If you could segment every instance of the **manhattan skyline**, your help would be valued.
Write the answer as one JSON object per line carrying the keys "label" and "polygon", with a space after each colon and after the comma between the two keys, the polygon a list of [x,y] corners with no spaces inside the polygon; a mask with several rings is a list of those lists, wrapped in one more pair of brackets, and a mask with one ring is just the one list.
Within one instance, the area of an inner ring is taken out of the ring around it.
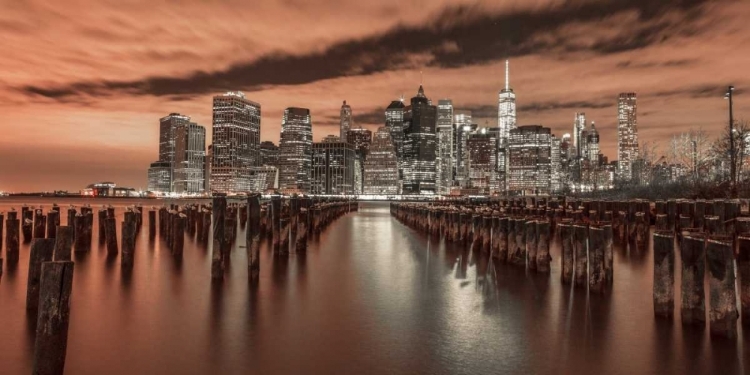
{"label": "manhattan skyline", "polygon": [[[8,6],[8,11],[0,16],[0,28],[7,37],[2,47],[0,90],[4,136],[0,142],[1,191],[79,189],[90,183],[105,180],[132,187],[146,187],[145,166],[154,161],[159,140],[158,119],[174,112],[189,116],[197,124],[211,128],[212,96],[239,90],[263,107],[260,139],[278,144],[282,114],[286,107],[310,108],[314,141],[339,132],[339,112],[343,99],[352,107],[353,123],[374,131],[385,123],[384,110],[393,99],[413,96],[421,80],[433,103],[448,97],[456,110],[469,110],[479,127],[497,125],[497,94],[504,86],[505,58],[510,59],[510,85],[516,95],[517,125],[543,125],[559,136],[571,132],[575,112],[586,112],[587,121],[595,121],[603,154],[617,160],[617,95],[621,92],[637,92],[639,141],[658,141],[665,147],[671,135],[701,127],[715,137],[727,122],[727,103],[721,97],[728,84],[736,85],[735,118],[746,118],[750,97],[743,92],[750,84],[744,69],[750,61],[750,53],[742,45],[750,36],[742,22],[750,13],[750,4],[725,1],[664,1],[657,4],[640,0],[627,2],[584,1],[563,5],[545,0],[526,5],[510,3],[430,2],[416,5],[391,2],[338,5],[327,2],[246,5],[185,3],[181,8],[137,5],[117,12],[97,5],[45,4],[32,1]],[[167,15],[185,27],[167,28],[159,23]],[[252,26],[242,20],[254,13]],[[309,26],[289,30],[288,24]],[[283,15],[289,22],[278,24]]]}

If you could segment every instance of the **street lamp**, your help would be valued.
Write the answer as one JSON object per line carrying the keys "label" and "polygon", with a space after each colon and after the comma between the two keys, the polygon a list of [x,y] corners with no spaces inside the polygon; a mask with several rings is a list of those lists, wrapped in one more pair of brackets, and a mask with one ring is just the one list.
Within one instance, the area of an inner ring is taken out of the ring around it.
{"label": "street lamp", "polygon": [[736,176],[735,156],[734,143],[733,104],[733,96],[734,86],[729,85],[725,94],[725,99],[729,99],[729,131],[730,153],[730,178],[731,180],[730,187],[732,190],[733,197],[734,195]]}

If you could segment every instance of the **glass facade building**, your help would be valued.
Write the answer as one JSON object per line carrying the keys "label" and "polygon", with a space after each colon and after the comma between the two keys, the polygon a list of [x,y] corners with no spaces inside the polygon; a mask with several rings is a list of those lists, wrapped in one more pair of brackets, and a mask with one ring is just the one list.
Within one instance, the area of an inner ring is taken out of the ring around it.
{"label": "glass facade building", "polygon": [[279,150],[279,187],[282,192],[287,194],[296,193],[310,193],[310,178],[312,166],[313,143],[312,138],[312,123],[310,109],[291,107],[285,109],[282,121]]}

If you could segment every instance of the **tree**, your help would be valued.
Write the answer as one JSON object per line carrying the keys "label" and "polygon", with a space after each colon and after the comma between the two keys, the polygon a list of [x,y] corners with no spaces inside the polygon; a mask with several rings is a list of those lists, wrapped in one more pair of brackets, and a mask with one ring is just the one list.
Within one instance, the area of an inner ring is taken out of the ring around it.
{"label": "tree", "polygon": [[[714,142],[711,148],[711,155],[717,165],[721,166],[722,176],[722,180],[727,181],[731,180],[730,175],[732,155],[732,150],[734,151],[735,175],[735,181],[729,181],[734,185],[743,180],[743,168],[747,161],[750,144],[750,122],[745,120],[741,120],[735,123],[733,137],[730,137],[729,129],[727,127]],[[730,139],[733,139],[734,142],[734,148]]]}
{"label": "tree", "polygon": [[667,158],[671,164],[679,164],[685,167],[692,183],[696,184],[700,182],[702,176],[706,176],[706,172],[711,159],[711,144],[707,134],[702,128],[696,129],[691,129],[688,133],[683,133],[673,136],[670,142]]}

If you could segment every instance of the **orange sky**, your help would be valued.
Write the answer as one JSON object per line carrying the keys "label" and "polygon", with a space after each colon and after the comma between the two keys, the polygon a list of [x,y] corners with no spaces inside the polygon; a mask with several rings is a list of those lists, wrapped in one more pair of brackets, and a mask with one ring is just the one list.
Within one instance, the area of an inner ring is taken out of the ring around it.
{"label": "orange sky", "polygon": [[584,110],[600,131],[603,153],[616,159],[616,100],[618,92],[638,92],[639,140],[667,143],[670,135],[701,126],[715,136],[727,120],[727,102],[721,98],[726,85],[736,85],[735,117],[749,119],[748,68],[750,61],[750,1],[660,0],[600,1],[590,0],[479,1],[401,1],[351,2],[327,0],[153,2],[149,1],[29,1],[4,1],[0,15],[0,115],[0,190],[21,191],[52,189],[77,190],[91,182],[109,180],[120,185],[146,189],[148,164],[157,158],[159,118],[173,111],[188,115],[211,131],[211,95],[237,89],[262,105],[261,139],[278,142],[282,110],[292,105],[311,108],[316,140],[338,131],[338,113],[342,100],[348,100],[359,123],[373,130],[382,123],[382,111],[389,102],[401,95],[414,96],[423,70],[425,92],[430,99],[452,98],[456,108],[474,109],[477,124],[495,126],[497,92],[503,85],[503,59],[511,60],[511,85],[517,94],[518,124],[543,124],[559,135],[571,131],[574,112]]}

